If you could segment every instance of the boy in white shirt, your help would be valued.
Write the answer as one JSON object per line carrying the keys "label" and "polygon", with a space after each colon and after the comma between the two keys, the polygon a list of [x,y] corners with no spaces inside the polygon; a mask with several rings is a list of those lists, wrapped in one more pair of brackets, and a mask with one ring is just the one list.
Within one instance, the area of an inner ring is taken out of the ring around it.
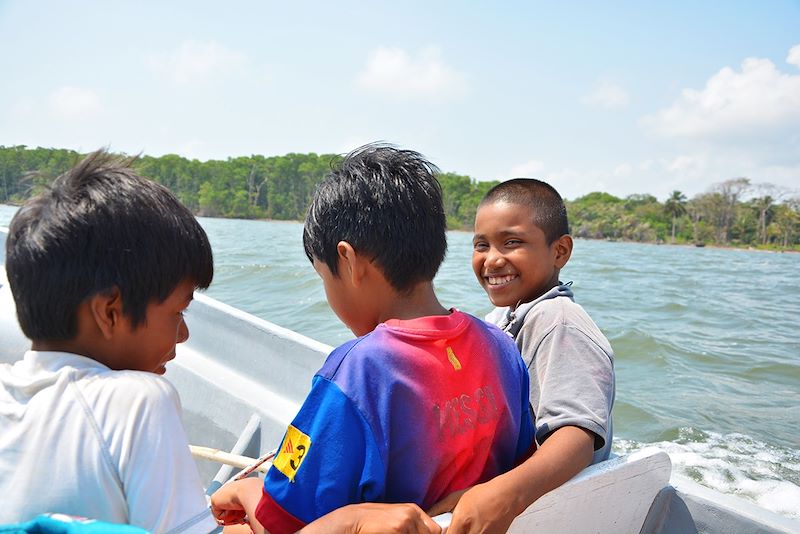
{"label": "boy in white shirt", "polygon": [[31,349],[16,363],[0,365],[0,508],[0,523],[25,521],[47,511],[139,526],[153,532],[210,532],[218,527],[210,513],[181,422],[179,397],[173,386],[162,377],[166,363],[175,356],[175,345],[189,338],[182,314],[192,300],[194,289],[208,287],[213,277],[212,252],[205,233],[191,213],[164,187],[139,176],[124,162],[99,150],[56,179],[51,188],[26,203],[13,218],[6,244],[6,269],[21,329],[32,342]]}

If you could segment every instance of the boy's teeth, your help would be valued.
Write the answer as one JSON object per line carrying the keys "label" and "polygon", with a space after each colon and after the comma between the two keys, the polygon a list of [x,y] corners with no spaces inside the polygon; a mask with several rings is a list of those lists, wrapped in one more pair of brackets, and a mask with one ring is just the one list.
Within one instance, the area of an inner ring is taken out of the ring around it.
{"label": "boy's teeth", "polygon": [[516,277],[513,275],[506,275],[502,276],[488,276],[488,283],[491,285],[497,285],[508,282]]}

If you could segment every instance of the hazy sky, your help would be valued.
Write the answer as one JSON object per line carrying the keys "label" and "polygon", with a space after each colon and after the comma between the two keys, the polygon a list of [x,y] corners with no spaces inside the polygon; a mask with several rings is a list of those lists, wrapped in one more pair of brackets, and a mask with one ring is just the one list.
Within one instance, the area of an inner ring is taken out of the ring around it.
{"label": "hazy sky", "polygon": [[736,177],[800,188],[800,5],[799,1],[537,2],[242,2],[0,1],[0,144],[70,148],[86,152],[106,145],[115,151],[161,155],[169,152],[203,160],[254,154],[281,155],[290,152],[341,153],[372,140],[384,140],[420,151],[444,170],[489,180],[528,175],[548,180],[569,199],[598,190],[621,196],[648,192],[663,200],[674,188],[692,196],[723,180]]}

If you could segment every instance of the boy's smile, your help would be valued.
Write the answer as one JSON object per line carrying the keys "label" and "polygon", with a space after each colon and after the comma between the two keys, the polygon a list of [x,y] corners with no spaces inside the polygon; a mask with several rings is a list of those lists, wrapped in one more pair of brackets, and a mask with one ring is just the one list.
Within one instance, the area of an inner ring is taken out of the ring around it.
{"label": "boy's smile", "polygon": [[557,284],[559,271],[566,261],[562,256],[558,239],[548,246],[543,230],[535,224],[529,207],[502,201],[482,205],[476,214],[472,264],[476,277],[495,306],[515,306],[520,303],[534,300]]}
{"label": "boy's smile", "polygon": [[515,274],[501,275],[492,275],[490,274],[486,277],[489,285],[494,287],[497,286],[501,286],[506,284],[519,277]]}

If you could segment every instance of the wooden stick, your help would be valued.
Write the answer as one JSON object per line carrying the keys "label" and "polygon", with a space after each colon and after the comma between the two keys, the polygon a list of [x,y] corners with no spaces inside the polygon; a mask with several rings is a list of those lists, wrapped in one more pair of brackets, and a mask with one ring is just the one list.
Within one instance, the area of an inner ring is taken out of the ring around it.
{"label": "wooden stick", "polygon": [[[192,455],[197,458],[200,458],[244,469],[245,470],[249,469],[248,474],[253,471],[266,472],[272,464],[265,461],[269,458],[261,459],[257,459],[245,456],[233,454],[222,450],[200,446],[190,445],[189,447]],[[258,464],[252,469],[249,468],[254,464]]]}

